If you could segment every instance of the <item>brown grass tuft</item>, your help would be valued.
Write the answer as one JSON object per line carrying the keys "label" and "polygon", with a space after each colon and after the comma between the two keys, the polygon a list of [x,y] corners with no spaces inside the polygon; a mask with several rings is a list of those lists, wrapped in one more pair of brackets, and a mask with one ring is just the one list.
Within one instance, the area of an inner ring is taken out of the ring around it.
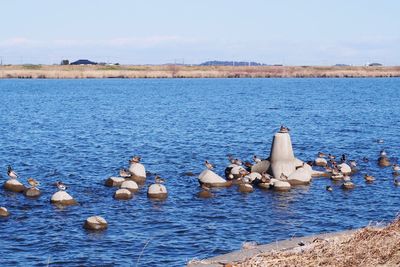
{"label": "brown grass tuft", "polygon": [[316,240],[311,244],[286,251],[279,251],[263,253],[239,263],[235,263],[235,266],[273,266],[327,266],[348,267],[363,266],[361,267],[374,266],[400,266],[400,219],[398,218],[392,223],[384,228],[368,227],[362,229],[352,234],[338,238],[334,238],[323,240]]}

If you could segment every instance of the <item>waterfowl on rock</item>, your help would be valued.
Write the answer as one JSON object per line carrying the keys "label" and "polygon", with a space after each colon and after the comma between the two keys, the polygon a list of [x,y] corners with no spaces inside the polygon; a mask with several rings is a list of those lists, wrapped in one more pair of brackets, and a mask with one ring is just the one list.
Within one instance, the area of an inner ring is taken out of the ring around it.
{"label": "waterfowl on rock", "polygon": [[318,152],[317,156],[320,158],[325,158],[326,156],[326,154],[321,152]]}
{"label": "waterfowl on rock", "polygon": [[67,186],[63,183],[61,181],[57,181],[56,184],[57,188],[61,191],[65,191],[67,188]]}
{"label": "waterfowl on rock", "polygon": [[281,173],[280,178],[282,180],[287,180],[288,178],[288,176],[283,173]]}
{"label": "waterfowl on rock", "polygon": [[365,173],[364,178],[367,183],[372,183],[375,179],[373,176],[366,174]]}
{"label": "waterfowl on rock", "polygon": [[155,183],[157,184],[161,184],[165,182],[165,180],[158,175],[156,175],[155,178]]}
{"label": "waterfowl on rock", "polygon": [[341,163],[343,163],[347,161],[347,156],[344,154],[342,154],[341,159]]}
{"label": "waterfowl on rock", "polygon": [[236,158],[235,157],[233,165],[234,164],[235,164],[239,166],[243,165],[242,164],[242,161],[240,159]]}
{"label": "waterfowl on rock", "polygon": [[256,163],[258,163],[262,161],[261,158],[260,159],[257,155],[253,155],[253,161]]}
{"label": "waterfowl on rock", "polygon": [[355,160],[351,160],[349,161],[350,167],[354,168],[358,165],[357,164]]}
{"label": "waterfowl on rock", "polygon": [[283,125],[281,125],[280,128],[279,132],[282,133],[287,133],[291,130],[289,128]]}
{"label": "waterfowl on rock", "polygon": [[380,156],[382,157],[386,157],[387,155],[386,151],[384,149],[380,151]]}
{"label": "waterfowl on rock", "polygon": [[209,163],[207,159],[205,162],[206,163],[204,163],[207,169],[212,170],[214,169],[214,167],[210,162]]}
{"label": "waterfowl on rock", "polygon": [[126,178],[131,176],[131,174],[128,170],[123,168],[123,170],[122,168],[119,172],[119,176],[123,178]]}
{"label": "waterfowl on rock", "polygon": [[139,163],[141,161],[141,157],[137,155],[133,157],[132,158],[129,162],[132,163]]}
{"label": "waterfowl on rock", "polygon": [[347,175],[344,175],[343,177],[343,181],[348,182],[350,182],[351,181],[351,177]]}
{"label": "waterfowl on rock", "polygon": [[8,175],[10,179],[16,179],[18,178],[18,174],[15,172],[11,166],[12,165],[8,165],[7,170],[7,175]]}
{"label": "waterfowl on rock", "polygon": [[328,158],[331,160],[333,160],[337,157],[331,154],[328,154]]}
{"label": "waterfowl on rock", "polygon": [[40,185],[40,183],[36,181],[36,180],[32,178],[28,178],[27,180],[29,184],[30,186],[31,184],[31,188],[38,188],[36,187]]}

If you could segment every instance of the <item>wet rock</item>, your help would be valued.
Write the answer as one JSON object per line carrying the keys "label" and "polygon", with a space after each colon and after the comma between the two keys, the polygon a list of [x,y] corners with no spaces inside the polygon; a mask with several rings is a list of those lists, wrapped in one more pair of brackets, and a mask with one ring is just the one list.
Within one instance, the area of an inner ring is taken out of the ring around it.
{"label": "wet rock", "polygon": [[255,172],[260,173],[260,174],[269,170],[270,166],[270,161],[266,160],[262,160],[262,161],[257,163],[251,167],[251,172]]}
{"label": "wet rock", "polygon": [[104,230],[108,228],[108,224],[106,220],[103,217],[99,216],[92,216],[87,218],[84,224],[84,228],[88,230],[92,230],[97,231]]}
{"label": "wet rock", "polygon": [[316,166],[324,167],[327,166],[327,160],[324,158],[316,158],[314,162]]}
{"label": "wet rock", "polygon": [[352,173],[352,169],[351,168],[348,164],[344,163],[342,163],[338,165],[338,168],[343,174],[347,175]]}
{"label": "wet rock", "polygon": [[132,198],[133,196],[132,192],[130,190],[126,189],[119,189],[115,192],[114,197],[115,199],[120,200],[128,200]]}
{"label": "wet rock", "polygon": [[272,188],[276,191],[290,191],[291,187],[290,183],[289,182],[276,179],[271,179],[272,184]]}
{"label": "wet rock", "polygon": [[311,174],[309,170],[303,167],[299,168],[288,177],[288,181],[292,186],[295,185],[306,185],[310,184],[311,178]]}
{"label": "wet rock", "polygon": [[197,192],[197,197],[202,198],[212,198],[214,196],[213,193],[209,192],[211,191],[205,190],[200,191],[198,194]]}
{"label": "wet rock", "polygon": [[0,207],[0,217],[8,217],[10,213],[9,212],[5,207]]}
{"label": "wet rock", "polygon": [[227,181],[212,171],[208,169],[207,169],[200,173],[200,174],[198,179],[200,184],[209,187],[227,187],[231,185],[232,185],[232,181]]}
{"label": "wet rock", "polygon": [[24,185],[16,179],[8,179],[4,184],[4,188],[5,190],[14,192],[19,193],[24,192],[25,188],[26,189]]}
{"label": "wet rock", "polygon": [[140,163],[131,163],[129,169],[130,173],[132,173],[131,177],[130,178],[139,184],[144,184],[144,183],[146,179],[146,171],[144,165]]}
{"label": "wet rock", "polygon": [[110,177],[105,181],[105,185],[111,187],[117,187],[121,185],[125,180],[125,178],[119,177]]}
{"label": "wet rock", "polygon": [[138,184],[135,181],[131,180],[127,180],[123,182],[120,187],[122,189],[126,189],[132,192],[135,192],[139,190]]}
{"label": "wet rock", "polygon": [[167,190],[165,186],[161,184],[153,184],[149,186],[147,194],[149,198],[156,199],[166,199],[168,195]]}
{"label": "wet rock", "polygon": [[55,204],[64,205],[73,205],[77,204],[77,201],[70,195],[65,191],[59,191],[52,195],[51,199],[51,203]]}
{"label": "wet rock", "polygon": [[24,194],[26,197],[35,198],[39,197],[41,194],[40,190],[37,188],[29,188],[24,191]]}
{"label": "wet rock", "polygon": [[240,184],[238,188],[238,191],[244,193],[250,193],[254,191],[254,189],[252,185],[250,184]]}

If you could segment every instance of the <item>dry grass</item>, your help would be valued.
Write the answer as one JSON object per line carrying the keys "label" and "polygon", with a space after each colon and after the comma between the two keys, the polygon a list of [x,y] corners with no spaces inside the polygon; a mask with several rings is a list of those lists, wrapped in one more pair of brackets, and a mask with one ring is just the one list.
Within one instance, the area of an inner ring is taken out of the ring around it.
{"label": "dry grass", "polygon": [[278,78],[297,77],[328,77],[332,78],[349,77],[400,77],[400,67],[335,67],[313,66],[243,66],[179,66],[170,65],[150,66],[133,66],[129,65],[113,66],[73,66],[19,65],[12,65],[10,66],[0,66],[0,78],[39,78],[62,79],[89,78],[195,78],[270,78],[274,77]]}
{"label": "dry grass", "polygon": [[373,266],[400,266],[400,218],[384,228],[367,227],[358,231],[353,234],[339,238],[334,238],[326,240],[316,240],[312,243],[303,247],[286,251],[271,252],[258,255],[252,258],[240,263],[233,264],[233,266],[305,266],[324,266],[351,267],[358,266],[362,267]]}

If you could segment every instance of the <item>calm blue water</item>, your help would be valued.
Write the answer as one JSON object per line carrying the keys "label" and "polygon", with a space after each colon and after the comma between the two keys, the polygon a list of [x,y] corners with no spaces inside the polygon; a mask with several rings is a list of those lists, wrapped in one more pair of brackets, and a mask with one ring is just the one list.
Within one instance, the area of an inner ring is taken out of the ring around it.
{"label": "calm blue water", "polygon": [[[55,266],[101,265],[106,266],[181,266],[194,257],[205,258],[239,249],[244,241],[268,242],[307,234],[349,229],[366,225],[372,221],[392,220],[400,209],[400,188],[393,187],[391,168],[381,169],[375,163],[381,148],[386,148],[391,157],[398,157],[400,150],[400,108],[399,101],[400,79],[182,79],[140,80],[0,80],[0,168],[5,182],[7,164],[12,164],[24,181],[30,176],[37,178],[42,184],[42,197],[37,200],[26,199],[23,195],[0,191],[0,206],[6,206],[13,216],[0,220],[0,266],[42,266],[48,263]],[[354,177],[357,188],[352,191],[342,191],[337,184],[332,193],[325,192],[325,186],[332,183],[324,179],[314,180],[311,186],[297,188],[288,193],[257,190],[248,196],[237,192],[235,187],[217,190],[215,199],[201,200],[194,195],[199,191],[197,178],[183,175],[188,171],[199,173],[203,168],[203,160],[208,159],[217,165],[217,172],[222,173],[227,164],[226,153],[249,160],[253,154],[267,157],[273,134],[282,123],[289,126],[296,156],[304,160],[313,159],[318,151],[336,154],[348,153],[350,158],[359,160],[365,156],[375,160],[360,164],[361,172]],[[164,203],[147,200],[145,187],[131,201],[117,201],[112,198],[114,189],[103,186],[104,179],[116,173],[133,154],[140,154],[148,171],[159,174],[167,179],[169,197]],[[56,188],[51,184],[60,179],[70,186],[69,192],[81,205],[60,209],[53,206],[48,202]],[[86,217],[97,214],[105,217],[109,224],[108,231],[96,234],[85,231],[82,226]],[[367,172],[375,176],[378,181],[371,185],[365,185],[362,175]],[[384,138],[385,144],[375,143],[376,138]]]}

